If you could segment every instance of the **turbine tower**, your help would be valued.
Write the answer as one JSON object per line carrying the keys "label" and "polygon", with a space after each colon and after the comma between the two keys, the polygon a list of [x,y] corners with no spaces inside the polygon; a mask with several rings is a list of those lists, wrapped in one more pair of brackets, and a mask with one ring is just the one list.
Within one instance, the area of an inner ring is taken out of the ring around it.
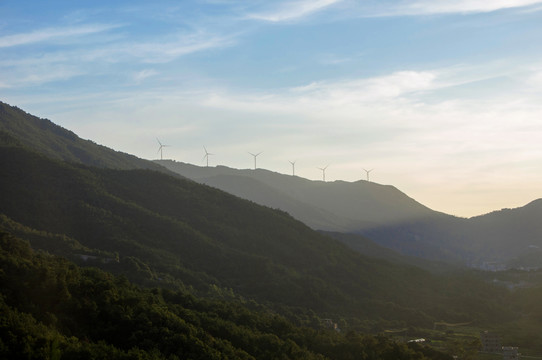
{"label": "turbine tower", "polygon": [[258,154],[254,154],[250,152],[248,153],[251,154],[254,158],[254,168],[256,171],[257,165],[256,159],[258,155],[259,156],[262,152],[256,153]]}
{"label": "turbine tower", "polygon": [[369,177],[370,172],[374,170],[375,169],[369,169],[371,170],[364,169],[364,170],[366,173],[366,179],[369,183],[370,179],[370,175]]}
{"label": "turbine tower", "polygon": [[157,137],[158,144],[159,142],[159,147],[158,151],[160,154],[160,160],[164,159],[163,158],[163,153],[162,151],[164,147],[168,147],[171,145],[166,145],[161,143],[159,139]]}
{"label": "turbine tower", "polygon": [[328,165],[323,168],[317,168],[320,169],[322,171],[323,175],[323,179],[324,183],[326,181],[325,178],[325,171],[329,165]]}
{"label": "turbine tower", "polygon": [[204,157],[202,158],[206,159],[206,166],[209,167],[209,157],[210,155],[214,155],[213,153],[209,153],[206,148],[207,147],[203,146],[205,153]]}
{"label": "turbine tower", "polygon": [[292,166],[292,176],[295,176],[295,165],[296,161],[289,161]]}

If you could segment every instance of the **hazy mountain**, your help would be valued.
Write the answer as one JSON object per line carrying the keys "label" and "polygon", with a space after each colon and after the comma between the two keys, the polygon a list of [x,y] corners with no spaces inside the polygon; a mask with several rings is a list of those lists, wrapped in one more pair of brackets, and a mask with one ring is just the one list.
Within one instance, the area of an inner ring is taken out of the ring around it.
{"label": "hazy mountain", "polygon": [[365,181],[350,182],[340,181],[329,182],[313,181],[295,176],[286,175],[262,169],[250,170],[239,170],[223,166],[211,167],[202,167],[170,160],[155,161],[172,171],[194,180],[229,192],[239,197],[251,200],[257,203],[283,210],[315,229],[335,231],[353,231],[385,224],[401,223],[440,215],[409,197],[394,187]]}
{"label": "hazy mountain", "polygon": [[[155,161],[176,173],[201,183],[209,185],[263,205],[283,210],[314,229],[336,232],[346,232],[362,234],[377,243],[406,255],[434,260],[458,262],[478,267],[501,268],[508,263],[520,266],[542,265],[542,261],[536,261],[536,255],[542,246],[541,205],[542,200],[538,200],[522,208],[498,211],[482,216],[467,219],[436,212],[422,205],[392,186],[387,186],[365,181],[350,182],[340,181],[328,182],[314,181],[261,169],[253,170],[239,170],[222,166],[204,167],[169,160]],[[339,239],[358,251],[368,251],[366,240],[354,237],[338,236]]]}
{"label": "hazy mountain", "polygon": [[[505,253],[507,259],[514,261],[521,257],[528,257],[532,254],[538,254],[542,248],[542,199],[537,199],[522,207],[511,209],[504,209],[481,216],[475,217],[468,219],[471,233],[471,239],[477,239],[477,241],[473,241],[474,245],[473,251],[482,253],[484,252],[496,259],[501,258]],[[538,266],[542,266],[542,258],[539,258]]]}
{"label": "hazy mountain", "polygon": [[164,171],[163,167],[158,166],[151,161],[143,160],[132,155],[113,150],[90,141],[79,138],[76,134],[53,123],[49,120],[36,117],[16,107],[0,102],[0,138],[4,141],[19,143],[33,150],[53,159],[85,164],[93,166],[123,169],[151,169],[159,171]]}
{"label": "hazy mountain", "polygon": [[[432,210],[417,202],[394,187],[361,180],[356,182],[335,181],[331,182],[314,181],[295,176],[282,174],[262,169],[250,170],[233,169],[224,166],[210,167],[202,167],[170,160],[155,161],[170,170],[198,182],[212,186],[256,203],[285,211],[314,229],[335,232],[347,232],[363,234],[382,245],[408,255],[436,260],[463,261],[465,253],[462,248],[458,248],[452,243],[448,244],[439,234],[439,229],[430,234],[418,229],[426,224],[440,228],[454,223],[459,219]],[[358,238],[338,237],[355,250],[362,251],[366,248],[366,242]]]}
{"label": "hazy mountain", "polygon": [[364,255],[388,261],[393,263],[411,265],[425,269],[433,273],[443,273],[457,270],[461,268],[460,264],[455,264],[439,261],[434,261],[420,257],[405,255],[393,249],[380,245],[363,235],[352,233],[330,232],[323,232],[323,233],[340,241],[355,250]]}
{"label": "hazy mountain", "polygon": [[375,228],[362,232],[373,240],[381,244],[412,255],[431,258],[432,248],[438,247],[446,257],[460,259],[469,265],[494,270],[501,269],[508,266],[523,267],[542,267],[542,261],[536,256],[542,247],[542,199],[538,199],[522,207],[514,209],[505,209],[469,219],[452,217],[428,220]]}

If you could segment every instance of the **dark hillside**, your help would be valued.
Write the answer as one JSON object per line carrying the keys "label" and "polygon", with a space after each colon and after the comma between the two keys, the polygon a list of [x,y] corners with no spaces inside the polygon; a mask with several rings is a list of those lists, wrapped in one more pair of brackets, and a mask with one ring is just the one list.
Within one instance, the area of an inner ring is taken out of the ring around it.
{"label": "dark hillside", "polygon": [[141,289],[124,279],[93,268],[82,269],[63,259],[32,251],[28,244],[5,233],[0,233],[0,359],[155,359],[291,359],[350,359],[357,354],[364,353],[367,360],[386,359],[450,359],[450,357],[424,346],[398,344],[382,336],[376,337],[351,333],[346,337],[332,330],[316,329],[296,326],[282,317],[261,309],[250,309],[245,303],[203,300],[185,292],[160,289]]}
{"label": "dark hillside", "polygon": [[74,133],[55,124],[49,120],[40,118],[27,113],[20,109],[0,102],[0,141],[4,142],[8,138],[50,158],[54,159],[100,167],[123,169],[150,169],[164,171],[163,167],[157,165],[150,161],[140,159],[135,156],[113,150],[90,141],[81,139]]}
{"label": "dark hillside", "polygon": [[495,321],[507,314],[500,309],[507,292],[481,284],[450,280],[443,281],[418,268],[393,264],[361,256],[340,243],[314,231],[283,212],[260,206],[211,188],[154,171],[100,169],[54,161],[16,146],[8,146],[0,148],[0,167],[4,170],[0,182],[0,212],[13,221],[33,229],[65,235],[89,249],[118,255],[120,263],[108,263],[103,266],[145,284],[174,284],[180,279],[186,286],[205,292],[212,288],[231,289],[236,294],[262,302],[290,307],[302,307],[322,313],[331,313],[367,319],[383,319],[427,326],[436,318],[452,321]]}

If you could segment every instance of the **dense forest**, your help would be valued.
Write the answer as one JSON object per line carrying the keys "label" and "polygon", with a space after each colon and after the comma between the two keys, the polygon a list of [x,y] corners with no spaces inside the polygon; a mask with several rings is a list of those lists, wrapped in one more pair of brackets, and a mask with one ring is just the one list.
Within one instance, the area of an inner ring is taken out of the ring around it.
{"label": "dense forest", "polygon": [[255,305],[198,298],[186,292],[155,288],[143,289],[132,284],[124,277],[117,277],[95,268],[81,268],[64,259],[47,254],[34,252],[27,243],[6,233],[0,233],[0,308],[2,315],[0,319],[0,357],[8,359],[219,359],[451,359],[451,357],[415,343],[399,344],[383,336],[362,335],[352,331],[344,335],[330,329],[299,327],[279,315]]}

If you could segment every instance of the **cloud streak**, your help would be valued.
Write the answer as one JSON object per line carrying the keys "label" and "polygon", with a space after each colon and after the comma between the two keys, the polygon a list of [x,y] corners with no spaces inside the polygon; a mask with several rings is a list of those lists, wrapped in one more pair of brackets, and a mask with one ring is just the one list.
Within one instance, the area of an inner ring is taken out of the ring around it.
{"label": "cloud streak", "polygon": [[542,3],[540,0],[493,0],[489,1],[485,0],[448,0],[432,1],[422,0],[404,6],[403,9],[405,9],[407,13],[416,14],[433,14],[456,13],[477,13],[490,12],[507,9],[525,7]]}
{"label": "cloud streak", "polygon": [[94,34],[105,32],[121,26],[119,25],[90,24],[81,26],[73,27],[45,28],[26,33],[7,35],[0,37],[0,48],[5,48],[45,42],[49,42],[57,40]]}
{"label": "cloud streak", "polygon": [[276,23],[296,20],[308,16],[325,9],[335,4],[339,3],[344,0],[303,0],[287,3],[282,3],[278,8],[268,12],[254,13],[248,15],[248,18],[269,22]]}
{"label": "cloud streak", "polygon": [[530,7],[538,4],[542,4],[542,0],[493,0],[489,1],[485,0],[416,0],[414,1],[403,1],[396,5],[378,5],[374,7],[366,7],[362,3],[361,7],[364,14],[368,16],[407,16],[451,14],[485,13],[509,9]]}

